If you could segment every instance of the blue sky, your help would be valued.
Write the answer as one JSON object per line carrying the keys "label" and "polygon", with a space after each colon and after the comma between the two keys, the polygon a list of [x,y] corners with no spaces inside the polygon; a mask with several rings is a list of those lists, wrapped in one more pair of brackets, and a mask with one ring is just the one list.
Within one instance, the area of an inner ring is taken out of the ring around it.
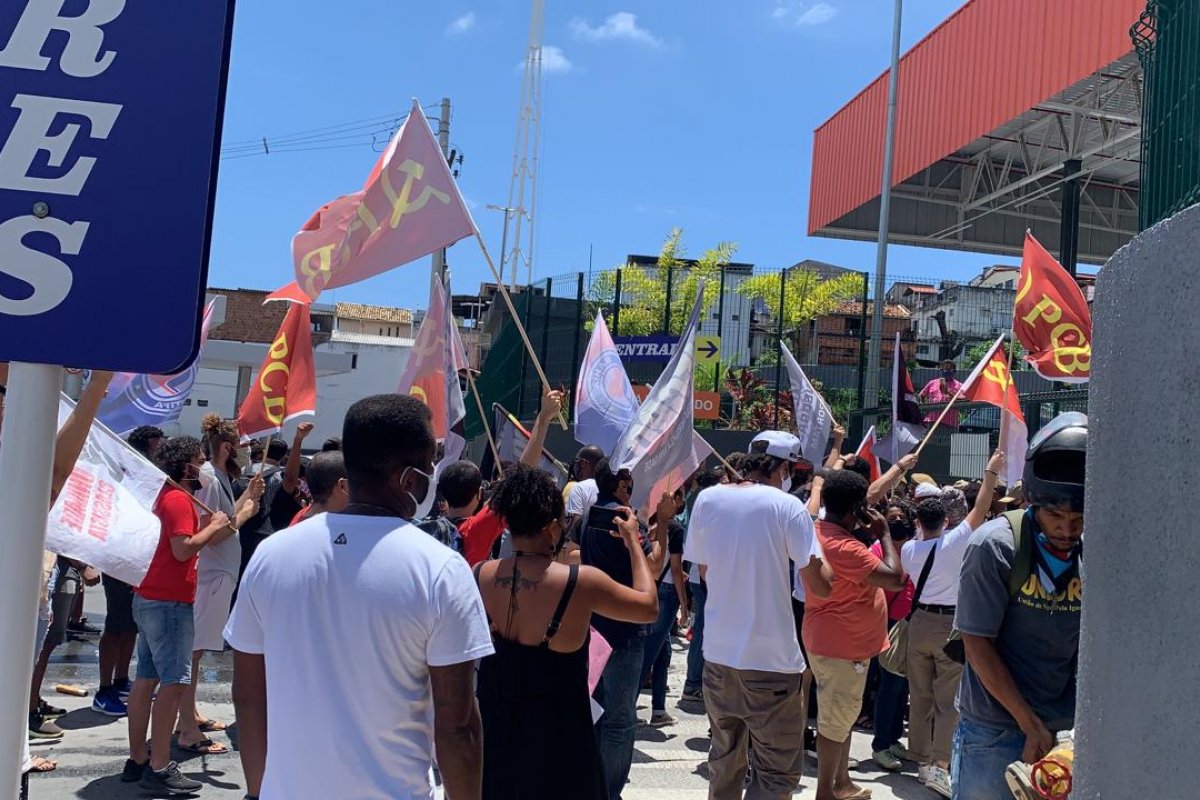
{"label": "blue sky", "polygon": [[[615,266],[629,253],[655,253],[671,227],[682,226],[690,255],[722,240],[738,242],[737,260],[777,269],[808,257],[866,270],[875,266],[874,244],[806,238],[812,131],[887,67],[892,0],[619,0],[549,1],[545,26],[546,62],[541,190],[535,280],[586,269],[591,246],[596,269]],[[525,55],[531,4],[522,0],[453,0],[442,2],[292,0],[289,4],[244,2],[238,6],[224,137],[227,146],[406,112],[414,95],[431,108],[445,95],[454,101],[452,143],[466,156],[459,183],[493,254],[499,254],[502,215],[484,206],[507,201],[521,82],[517,65]],[[209,283],[214,286],[273,289],[291,279],[290,238],[319,205],[360,186],[376,157],[368,143],[227,159],[222,161]],[[321,299],[421,307],[427,302],[428,259],[326,295]],[[909,247],[890,248],[890,275],[967,278],[996,257]],[[923,0],[906,5],[903,47],[908,48],[958,7],[963,0]],[[472,292],[489,273],[477,246],[470,239],[449,250],[456,293]]]}

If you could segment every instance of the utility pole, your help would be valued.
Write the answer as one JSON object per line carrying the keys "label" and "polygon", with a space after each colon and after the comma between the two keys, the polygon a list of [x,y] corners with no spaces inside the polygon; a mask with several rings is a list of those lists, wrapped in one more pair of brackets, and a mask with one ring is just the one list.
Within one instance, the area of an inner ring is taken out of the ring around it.
{"label": "utility pole", "polygon": [[884,314],[884,296],[886,292],[886,274],[895,134],[901,30],[903,0],[895,0],[891,63],[889,75],[885,141],[882,170],[879,227],[872,324],[869,347],[864,402],[873,406],[877,403],[881,365],[881,342]]}
{"label": "utility pole", "polygon": [[[438,130],[437,135],[439,144],[444,158],[449,159],[450,137],[451,102],[449,98],[443,98],[441,104]],[[446,271],[446,248],[441,248],[433,253],[431,281],[444,280]]]}

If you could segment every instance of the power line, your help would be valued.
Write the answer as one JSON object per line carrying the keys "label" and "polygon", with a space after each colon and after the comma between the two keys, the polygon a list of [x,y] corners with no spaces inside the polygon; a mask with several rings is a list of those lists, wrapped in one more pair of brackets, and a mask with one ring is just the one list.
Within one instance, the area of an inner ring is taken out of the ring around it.
{"label": "power line", "polygon": [[[296,132],[275,137],[265,137],[241,140],[224,144],[221,151],[222,160],[289,152],[297,152],[346,147],[359,147],[368,145],[381,150],[380,139],[386,144],[403,123],[407,114],[390,114],[385,116],[377,116]],[[430,104],[422,107],[423,110],[437,108],[439,104]]]}

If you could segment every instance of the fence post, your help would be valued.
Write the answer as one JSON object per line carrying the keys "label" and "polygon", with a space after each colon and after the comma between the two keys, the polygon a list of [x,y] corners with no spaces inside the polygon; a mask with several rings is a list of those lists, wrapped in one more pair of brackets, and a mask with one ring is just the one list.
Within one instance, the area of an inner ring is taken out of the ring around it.
{"label": "fence post", "polygon": [[785,302],[785,294],[787,278],[787,272],[785,268],[780,274],[780,288],[775,355],[776,359],[775,382],[775,399],[774,428],[779,429],[780,411],[779,407],[782,371],[782,342],[784,322]]}
{"label": "fence post", "polygon": [[580,366],[580,348],[583,331],[584,283],[584,273],[580,272],[577,278],[577,293],[576,300],[577,306],[574,342],[571,371],[571,379],[569,399],[570,418],[574,420],[575,405],[574,401]]}
{"label": "fence post", "polygon": [[[863,282],[863,297],[861,308],[859,339],[859,371],[857,391],[858,397],[858,406],[861,410],[866,408],[865,399],[865,383],[867,364],[867,334],[866,327],[868,318],[867,306],[870,282],[870,273],[862,272]],[[879,403],[876,397],[870,407],[874,407]]]}
{"label": "fence post", "polygon": [[612,317],[611,332],[613,336],[619,335],[619,318],[621,302],[622,286],[622,269],[618,268],[616,271],[614,298],[612,312]]}
{"label": "fence post", "polygon": [[673,270],[673,265],[668,265],[667,270],[667,280],[665,300],[663,335],[670,335],[671,312],[672,296]]}
{"label": "fence post", "polygon": [[[720,268],[720,282],[718,302],[717,337],[721,338],[723,331],[723,321],[724,299],[726,284],[726,270],[724,264]],[[718,362],[714,367],[714,392],[720,393],[720,380],[721,358],[718,356]]]}
{"label": "fence post", "polygon": [[[517,413],[518,420],[523,416],[525,388],[528,364],[529,348],[521,347],[522,358],[521,362],[520,381],[518,391]],[[525,303],[521,312],[523,318],[522,323],[527,332],[529,328],[532,308],[532,285],[526,285],[524,289]]]}

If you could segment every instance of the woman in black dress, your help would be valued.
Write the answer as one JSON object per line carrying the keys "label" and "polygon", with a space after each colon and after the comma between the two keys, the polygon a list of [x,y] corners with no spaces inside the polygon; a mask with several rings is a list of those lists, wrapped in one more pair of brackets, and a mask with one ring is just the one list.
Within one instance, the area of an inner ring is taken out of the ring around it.
{"label": "woman in black dress", "polygon": [[506,520],[516,550],[512,557],[477,565],[475,572],[492,628],[496,653],[480,662],[478,694],[484,729],[484,764],[483,797],[487,800],[604,800],[608,797],[601,760],[593,729],[588,687],[589,625],[593,610],[613,619],[649,624],[657,618],[657,590],[639,543],[639,528],[631,511],[612,534],[625,540],[633,568],[633,588],[623,586],[595,568],[557,563],[556,557],[565,533],[563,497],[548,473],[520,464],[509,471],[490,501],[493,509]]}

